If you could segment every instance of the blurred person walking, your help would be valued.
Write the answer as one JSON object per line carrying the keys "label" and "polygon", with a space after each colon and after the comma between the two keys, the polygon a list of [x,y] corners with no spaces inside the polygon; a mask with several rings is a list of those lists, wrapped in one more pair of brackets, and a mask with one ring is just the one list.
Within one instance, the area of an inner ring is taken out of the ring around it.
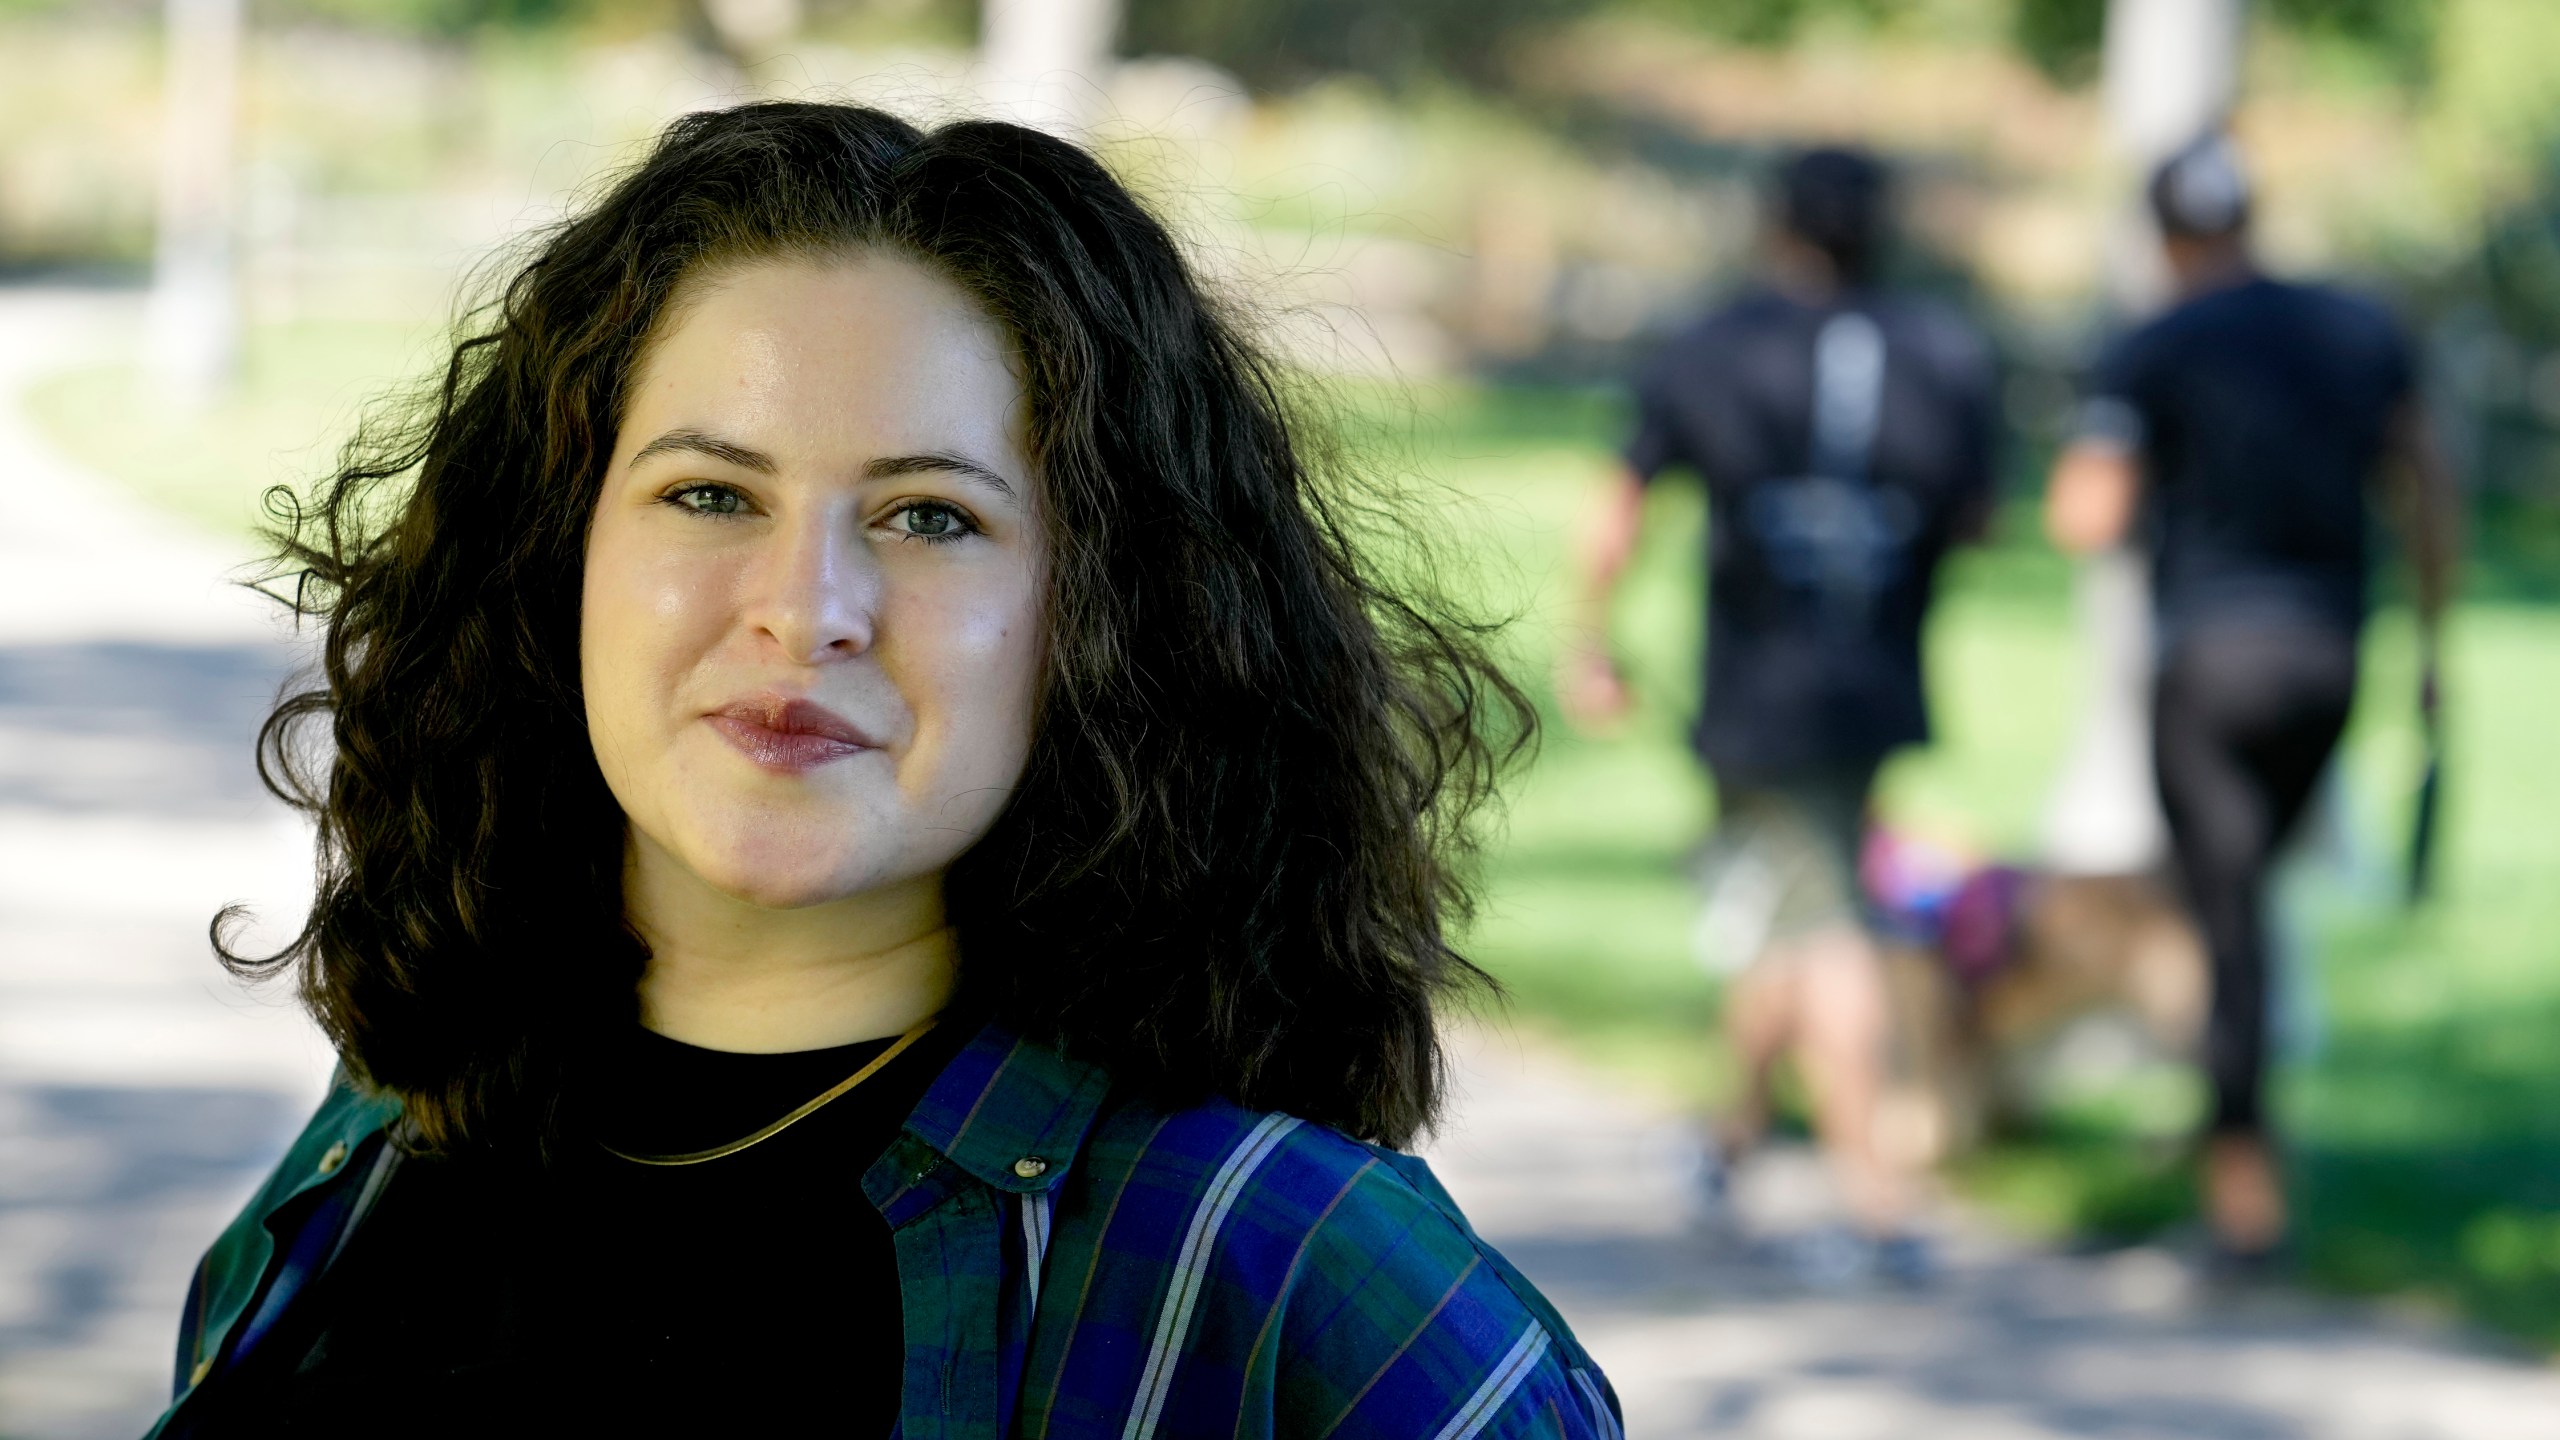
{"label": "blurred person walking", "polygon": [[2343,732],[2356,690],[2358,639],[2368,603],[2367,490],[2380,484],[2411,549],[2426,707],[2435,707],[2437,638],[2455,550],[2453,485],[2429,438],[2406,339],[2378,304],[2329,287],[2281,282],[2259,270],[2250,245],[2251,184],[2231,144],[2211,135],[2164,162],[2148,186],[2177,298],[2170,310],[2116,343],[2105,356],[2049,484],[2047,531],[2060,548],[2085,555],[2137,538],[2150,559],[2155,617],[2154,762],[2178,878],[2211,957],[2213,998],[2204,1054],[2213,1094],[2203,1157],[2208,1220],[2222,1260],[2251,1268],[2276,1254],[2287,1231],[2286,1205],[2264,1111],[2268,986],[2264,899],[2269,866],[2302,813]]}
{"label": "blurred person walking", "polygon": [[1767,1126],[1772,1071],[1791,1052],[1811,1092],[1816,1132],[1858,1229],[1851,1265],[1908,1282],[1925,1276],[1928,1252],[1912,1231],[1918,1147],[1881,1124],[1892,1018],[1884,972],[1862,904],[1857,864],[1871,787],[1884,758],[1929,736],[1920,638],[1941,557],[1985,523],[1993,480],[1995,366],[1982,336],[1949,308],[1878,288],[1888,237],[1889,176],[1878,160],[1854,151],[1821,148],[1787,162],[1773,193],[1762,281],[1664,346],[1636,382],[1636,430],[1589,526],[1581,559],[1583,621],[1559,671],[1560,698],[1577,725],[1605,730],[1629,708],[1630,693],[1606,638],[1611,597],[1637,543],[1646,486],[1675,466],[1703,478],[1710,507],[1704,699],[1692,738],[1716,785],[1719,818],[1703,870],[1720,962],[1733,972],[1723,1013],[1743,1074],[1743,1093],[1723,1136],[1729,1153],[1749,1147]]}

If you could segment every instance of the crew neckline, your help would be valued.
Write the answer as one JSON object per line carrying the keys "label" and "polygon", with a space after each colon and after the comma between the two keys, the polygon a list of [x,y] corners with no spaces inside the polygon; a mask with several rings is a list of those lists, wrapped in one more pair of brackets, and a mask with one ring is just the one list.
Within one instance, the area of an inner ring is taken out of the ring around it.
{"label": "crew neckline", "polygon": [[[634,1153],[687,1153],[726,1144],[781,1118],[870,1064],[897,1041],[894,1036],[808,1050],[781,1052],[722,1051],[694,1045],[636,1026],[599,1066],[595,1119],[598,1134],[614,1149]],[[890,1076],[905,1073],[912,1049],[827,1108],[864,1111]]]}

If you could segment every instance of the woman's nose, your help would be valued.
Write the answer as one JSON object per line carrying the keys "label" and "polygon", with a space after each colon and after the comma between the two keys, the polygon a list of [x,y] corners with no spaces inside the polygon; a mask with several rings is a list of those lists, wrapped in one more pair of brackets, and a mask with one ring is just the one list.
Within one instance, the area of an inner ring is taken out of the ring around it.
{"label": "woman's nose", "polygon": [[858,519],[849,512],[829,508],[785,516],[773,532],[771,545],[758,558],[756,575],[750,586],[749,621],[794,663],[812,664],[865,652],[872,643],[880,580],[876,559],[861,537]]}

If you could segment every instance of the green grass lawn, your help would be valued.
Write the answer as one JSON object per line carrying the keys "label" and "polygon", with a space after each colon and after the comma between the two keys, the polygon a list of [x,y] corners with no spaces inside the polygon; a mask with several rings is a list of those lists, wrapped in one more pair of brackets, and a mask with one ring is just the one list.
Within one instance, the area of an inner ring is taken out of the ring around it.
{"label": "green grass lawn", "polygon": [[[2548,1344],[2560,1342],[2560,754],[2551,719],[2560,703],[2560,610],[2501,600],[2465,608],[2452,635],[2448,688],[2452,730],[2440,896],[2416,914],[2397,905],[2394,874],[2417,758],[2408,627],[2389,613],[2371,631],[2366,694],[2346,755],[2352,824],[2369,855],[2358,873],[2297,885],[2286,906],[2303,958],[2297,987],[2310,1012],[2289,1042],[2280,1105],[2293,1139],[2305,1258],[2315,1276],[2340,1287],[2429,1298]],[[1694,1104],[1712,1104],[1724,1080],[1714,1035],[1716,987],[1688,958],[1691,901],[1679,863],[1711,816],[1707,791],[1680,739],[1694,693],[1702,506],[1693,488],[1672,484],[1658,493],[1617,621],[1642,697],[1624,736],[1592,742],[1551,721],[1539,757],[1516,777],[1488,855],[1486,904],[1470,938],[1472,952],[1508,985],[1519,1013],[1610,1066]],[[1955,560],[1931,637],[1940,743],[1894,762],[1882,798],[1890,817],[2001,854],[2030,855],[2040,809],[2079,700],[2067,568],[2033,540],[2032,513],[2018,509],[1995,544]],[[1617,412],[1605,396],[1427,387],[1391,406],[1353,395],[1358,436],[1382,468],[1428,487],[1413,516],[1463,592],[1512,618],[1511,653],[1540,696],[1564,593],[1565,540],[1606,458]],[[194,422],[154,415],[114,369],[57,376],[31,397],[39,418],[68,449],[169,507],[231,532],[249,528],[260,488],[319,472],[365,398],[429,358],[422,330],[310,326],[255,336],[238,400]],[[2058,1233],[2134,1235],[2181,1220],[2192,1201],[2154,1093],[2061,1099],[2036,1134],[2005,1140],[1959,1167],[1960,1184],[2019,1223]],[[2171,1122],[2194,1087],[2171,1093]]]}
{"label": "green grass lawn", "polygon": [[433,327],[366,323],[313,323],[253,332],[244,352],[235,391],[228,401],[199,416],[181,416],[154,404],[136,373],[122,365],[102,365],[65,372],[37,383],[27,400],[37,420],[67,450],[131,486],[142,496],[218,532],[244,537],[259,526],[261,493],[274,484],[299,484],[324,473],[369,401],[393,385],[430,373],[439,360]]}

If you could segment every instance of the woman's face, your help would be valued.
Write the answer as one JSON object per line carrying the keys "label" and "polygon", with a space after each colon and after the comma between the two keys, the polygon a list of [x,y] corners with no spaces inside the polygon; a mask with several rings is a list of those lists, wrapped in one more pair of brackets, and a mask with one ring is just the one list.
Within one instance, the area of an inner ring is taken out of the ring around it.
{"label": "woman's face", "polygon": [[628,817],[639,864],[673,861],[717,891],[760,906],[798,909],[937,874],[988,831],[1021,777],[1031,740],[1046,596],[1044,535],[1024,445],[1024,399],[1007,337],[962,290],[913,260],[876,252],[822,260],[759,262],[694,280],[635,376],[586,547],[581,650],[587,721],[603,776]]}

